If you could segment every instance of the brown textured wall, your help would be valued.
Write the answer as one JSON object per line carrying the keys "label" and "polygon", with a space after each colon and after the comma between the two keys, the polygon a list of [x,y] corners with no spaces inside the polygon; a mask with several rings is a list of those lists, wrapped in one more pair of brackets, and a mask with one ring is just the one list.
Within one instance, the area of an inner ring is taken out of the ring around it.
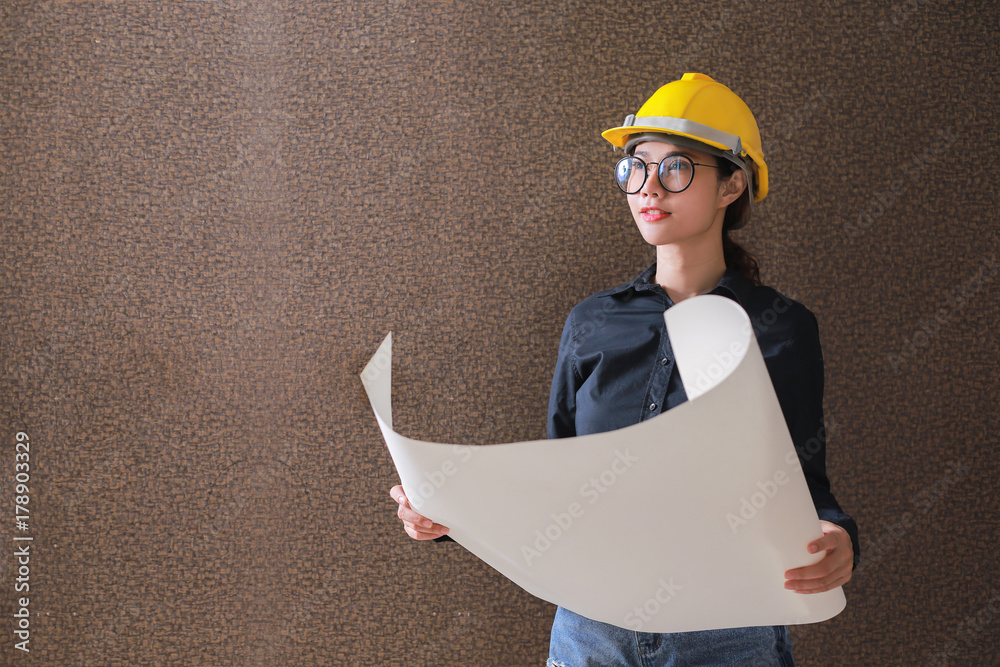
{"label": "brown textured wall", "polygon": [[[634,110],[657,86],[689,70],[709,73],[741,94],[758,114],[772,176],[772,192],[742,237],[762,256],[766,281],[809,305],[820,319],[827,363],[831,474],[840,500],[860,523],[865,560],[848,590],[848,610],[828,623],[795,629],[798,660],[807,665],[988,664],[997,650],[1000,619],[996,533],[998,346],[996,323],[1000,260],[996,211],[997,4],[989,2],[674,3],[528,3],[407,1],[261,2],[6,2],[0,8],[2,183],[2,501],[13,515],[14,433],[30,435],[30,531],[3,522],[0,663],[42,665],[543,664],[552,607],[525,594],[455,545],[416,544],[403,535],[386,492],[396,477],[356,375],[387,330],[396,332],[396,427],[420,438],[483,443],[543,437],[547,389],[563,319],[576,300],[634,275],[650,259],[610,178],[611,155],[598,133]],[[32,535],[30,655],[14,650],[15,535]]]}

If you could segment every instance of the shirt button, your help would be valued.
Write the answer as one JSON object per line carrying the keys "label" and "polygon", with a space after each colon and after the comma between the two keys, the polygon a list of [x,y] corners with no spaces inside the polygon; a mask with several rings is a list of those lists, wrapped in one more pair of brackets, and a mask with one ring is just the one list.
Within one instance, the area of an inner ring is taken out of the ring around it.
{"label": "shirt button", "polygon": [[664,366],[668,365],[670,361],[670,359],[666,357],[665,357],[661,359],[660,363]]}
{"label": "shirt button", "polygon": [[655,403],[651,403],[649,407],[650,412],[651,411],[655,411],[657,408],[657,404]]}

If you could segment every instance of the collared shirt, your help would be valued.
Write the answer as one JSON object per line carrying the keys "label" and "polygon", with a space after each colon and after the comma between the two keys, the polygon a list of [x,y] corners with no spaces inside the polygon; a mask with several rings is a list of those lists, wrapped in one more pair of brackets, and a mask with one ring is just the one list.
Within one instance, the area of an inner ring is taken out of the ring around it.
{"label": "collared shirt", "polygon": [[[610,431],[649,419],[687,400],[666,332],[663,312],[674,304],[663,288],[655,282],[655,262],[631,282],[586,298],[571,310],[563,331],[551,390],[548,417],[548,437],[558,438]],[[842,526],[853,542],[855,567],[859,558],[858,529],[853,519],[843,512],[831,491],[825,465],[826,435],[822,409],[824,372],[816,318],[806,307],[770,288],[752,284],[730,268],[712,292],[735,300],[748,314],[797,453],[819,518]]]}

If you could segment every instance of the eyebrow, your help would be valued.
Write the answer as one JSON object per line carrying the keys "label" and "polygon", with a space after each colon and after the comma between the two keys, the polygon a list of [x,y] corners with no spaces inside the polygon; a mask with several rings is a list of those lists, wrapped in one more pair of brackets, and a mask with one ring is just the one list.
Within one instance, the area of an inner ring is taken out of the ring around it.
{"label": "eyebrow", "polygon": [[[682,156],[694,161],[696,157],[689,152],[685,150],[675,150],[665,155],[663,159],[676,156]],[[634,156],[642,156],[649,157],[649,152],[645,150],[639,150],[633,153]]]}

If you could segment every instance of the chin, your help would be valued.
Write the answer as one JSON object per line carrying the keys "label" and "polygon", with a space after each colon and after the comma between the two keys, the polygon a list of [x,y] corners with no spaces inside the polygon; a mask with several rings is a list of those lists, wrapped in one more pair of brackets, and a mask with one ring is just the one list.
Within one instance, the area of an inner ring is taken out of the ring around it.
{"label": "chin", "polygon": [[647,235],[643,235],[643,238],[646,243],[651,246],[659,246],[668,244],[672,241],[669,239],[661,238],[658,236]]}
{"label": "chin", "polygon": [[682,225],[678,220],[675,224],[653,223],[642,223],[637,225],[640,234],[647,243],[654,246],[660,246],[686,242],[699,243],[704,242],[704,234],[713,235],[710,227],[692,229],[691,225]]}
{"label": "chin", "polygon": [[677,235],[665,229],[648,229],[640,228],[639,230],[642,237],[649,245],[655,246],[666,245],[678,241]]}

